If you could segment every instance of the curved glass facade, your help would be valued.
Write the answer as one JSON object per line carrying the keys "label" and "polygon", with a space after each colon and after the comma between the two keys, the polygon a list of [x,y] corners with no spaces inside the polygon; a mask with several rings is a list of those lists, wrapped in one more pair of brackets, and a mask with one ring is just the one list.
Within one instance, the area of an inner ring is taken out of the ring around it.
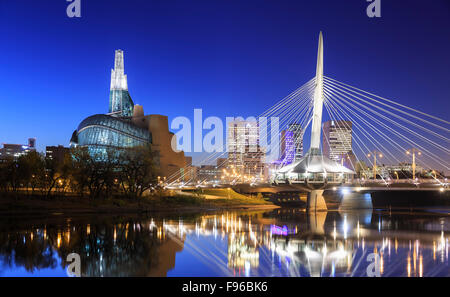
{"label": "curved glass facade", "polygon": [[149,131],[134,125],[131,121],[103,114],[98,114],[89,117],[82,121],[78,127],[78,145],[88,147],[90,152],[96,155],[105,155],[108,148],[124,148],[137,146],[151,143],[151,135]]}
{"label": "curved glass facade", "polygon": [[116,50],[114,69],[111,70],[111,81],[109,101],[109,114],[97,114],[84,119],[73,134],[71,138],[71,146],[82,146],[87,147],[91,155],[101,159],[106,159],[108,151],[112,151],[144,145],[152,143],[151,133],[146,129],[136,125],[132,121],[133,111],[134,105],[128,90],[127,76],[124,72],[123,50]]}

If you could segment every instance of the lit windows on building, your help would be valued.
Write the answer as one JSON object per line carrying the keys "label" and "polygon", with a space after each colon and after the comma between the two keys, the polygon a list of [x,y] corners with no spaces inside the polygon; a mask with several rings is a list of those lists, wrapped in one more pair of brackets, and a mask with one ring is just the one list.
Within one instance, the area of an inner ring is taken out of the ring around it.
{"label": "lit windows on building", "polygon": [[294,161],[296,161],[300,159],[303,155],[303,129],[302,129],[300,124],[296,124],[292,123],[294,124],[289,124],[287,130],[288,131],[292,132],[292,138],[294,149]]}
{"label": "lit windows on building", "polygon": [[259,143],[260,140],[258,123],[255,121],[241,121],[237,120],[229,123],[227,131],[227,139],[228,159],[227,163],[228,167],[232,168],[242,177],[250,177],[258,179],[262,179],[265,172],[264,164],[265,154]]}
{"label": "lit windows on building", "polygon": [[351,151],[352,151],[352,121],[328,121],[323,123],[323,138],[322,142],[323,148],[323,154],[331,159],[336,161],[340,161],[341,157]]}
{"label": "lit windows on building", "polygon": [[3,144],[3,148],[0,148],[0,159],[4,160],[5,159],[12,158],[16,158],[15,159],[21,156],[33,151],[36,151],[36,138],[29,138],[28,140],[28,144],[24,145],[25,144]]}

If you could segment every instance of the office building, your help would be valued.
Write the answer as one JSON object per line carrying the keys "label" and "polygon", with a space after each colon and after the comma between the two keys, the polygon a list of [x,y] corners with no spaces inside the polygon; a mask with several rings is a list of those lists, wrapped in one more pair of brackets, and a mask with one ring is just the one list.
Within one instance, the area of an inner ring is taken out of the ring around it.
{"label": "office building", "polygon": [[302,129],[300,124],[296,124],[294,123],[288,125],[287,130],[291,132],[291,135],[294,148],[294,161],[298,161],[302,156],[303,158],[303,129]]}
{"label": "office building", "polygon": [[240,177],[238,180],[244,181],[244,177],[253,178],[260,180],[264,179],[265,167],[264,163],[265,157],[265,153],[259,143],[259,129],[257,121],[241,121],[237,120],[229,123],[227,131],[228,166],[234,169]]}
{"label": "office building", "polygon": [[65,147],[61,145],[57,145],[59,146],[47,146],[46,149],[46,157],[47,159],[55,162],[58,164],[63,164],[64,160],[66,156],[70,155],[70,148]]}
{"label": "office building", "polygon": [[17,158],[23,155],[33,151],[36,151],[36,139],[34,138],[29,138],[28,140],[28,144],[3,144],[3,148],[0,148],[0,159],[4,160],[10,158]]}
{"label": "office building", "polygon": [[352,122],[348,121],[328,121],[323,123],[323,137],[322,135],[323,154],[332,160],[336,161],[340,161],[341,157],[347,153],[352,151]]}

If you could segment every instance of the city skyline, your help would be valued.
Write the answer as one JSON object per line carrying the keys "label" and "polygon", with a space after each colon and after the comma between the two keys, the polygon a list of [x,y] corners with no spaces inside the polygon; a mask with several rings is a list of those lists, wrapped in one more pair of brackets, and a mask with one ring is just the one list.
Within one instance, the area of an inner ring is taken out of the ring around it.
{"label": "city skyline", "polygon": [[[444,92],[448,84],[437,82],[444,79],[448,73],[447,61],[437,61],[440,52],[446,52],[450,47],[446,32],[448,27],[429,24],[415,29],[425,32],[433,30],[441,31],[444,37],[439,48],[429,47],[430,57],[425,62],[417,63],[415,71],[404,71],[407,75],[399,75],[399,69],[392,67],[393,59],[404,64],[406,56],[420,62],[413,56],[423,55],[410,42],[420,43],[419,49],[433,41],[440,34],[409,36],[408,43],[400,32],[403,27],[387,32],[383,23],[399,22],[393,18],[392,13],[398,13],[406,27],[418,2],[401,10],[393,4],[384,4],[384,16],[379,20],[369,19],[365,14],[365,3],[331,13],[334,4],[325,2],[314,4],[323,7],[328,15],[335,16],[326,22],[305,17],[300,21],[293,21],[289,31],[282,18],[292,13],[285,9],[277,8],[280,15],[270,20],[269,25],[263,25],[261,15],[271,4],[264,2],[255,9],[255,21],[265,29],[275,24],[272,34],[267,34],[265,44],[268,48],[255,51],[256,43],[244,42],[242,47],[236,48],[224,40],[218,40],[202,30],[188,37],[205,38],[197,52],[191,52],[189,44],[183,43],[177,52],[188,53],[181,56],[168,51],[165,59],[158,59],[164,52],[158,47],[148,50],[150,46],[163,44],[130,40],[133,34],[124,31],[138,25],[134,23],[124,24],[114,36],[101,37],[109,46],[98,46],[89,54],[76,44],[71,51],[67,51],[69,36],[62,35],[60,44],[55,38],[66,28],[70,28],[77,41],[92,39],[99,30],[104,30],[110,20],[106,19],[104,25],[94,26],[94,32],[84,35],[87,24],[95,21],[89,17],[89,12],[102,8],[101,4],[84,4],[84,15],[78,20],[69,19],[64,13],[65,4],[51,6],[44,1],[33,10],[54,17],[54,21],[60,25],[58,32],[52,31],[35,15],[28,15],[43,32],[41,37],[54,42],[38,44],[41,54],[37,58],[26,47],[32,43],[25,28],[16,31],[17,37],[5,33],[6,45],[2,50],[4,56],[8,58],[2,78],[5,85],[5,99],[0,128],[1,143],[21,143],[29,137],[36,137],[38,150],[42,152],[47,145],[68,145],[71,133],[79,120],[90,114],[105,112],[103,106],[108,99],[104,92],[108,84],[113,49],[122,48],[128,53],[127,58],[129,78],[133,90],[131,95],[138,104],[152,107],[149,112],[167,114],[170,120],[177,116],[191,117],[195,107],[203,107],[206,115],[227,116],[254,116],[283,97],[300,82],[309,79],[314,72],[311,60],[317,30],[303,31],[301,24],[314,24],[318,27],[325,27],[328,42],[324,45],[330,57],[326,67],[327,73],[336,73],[345,81],[354,82],[365,89],[386,95],[437,116],[445,118],[449,102],[437,94]],[[356,30],[345,24],[335,29],[330,25],[337,20],[337,12],[354,15],[354,20],[373,33],[377,24],[384,34],[362,34],[363,29]],[[1,3],[0,12],[9,12],[2,21],[15,22],[9,18],[28,12],[20,10],[13,2]],[[211,25],[230,40],[229,34],[237,27],[224,28],[223,24],[228,24],[225,13]],[[169,36],[182,38],[174,26],[152,36],[160,38],[166,47],[170,45]],[[176,83],[181,81],[173,74],[193,70],[194,63],[198,69],[190,78],[182,81],[187,92],[183,92]],[[437,73],[431,82],[421,75],[424,85],[414,84],[413,92],[409,85],[411,81],[417,80],[422,72]],[[287,50],[289,55],[282,59],[275,54],[272,60],[261,60],[270,50],[279,53]],[[208,79],[203,75],[212,59],[217,64],[212,76]],[[280,38],[283,42],[294,39],[292,46],[274,47],[274,38]],[[383,40],[395,40],[389,51],[376,45]],[[238,4],[233,2],[225,11],[237,13],[237,20],[243,23],[243,15],[234,11]],[[215,89],[219,84],[220,78],[225,78],[232,90]],[[434,7],[427,7],[437,15],[446,16],[438,8],[447,4],[437,2]],[[25,75],[25,69],[32,72],[37,66],[46,75],[32,76]],[[199,55],[212,50],[219,56],[206,56],[199,65]],[[256,75],[262,69],[276,69],[282,65],[286,71],[275,71],[276,75],[266,71]],[[233,69],[222,69],[222,63],[233,58]],[[179,22],[198,28],[191,18],[186,17]],[[222,98],[231,103],[239,103],[239,114],[231,108],[233,104],[223,104]],[[105,8],[116,14],[121,6],[116,4]],[[210,4],[203,7],[203,13],[221,4]],[[245,30],[235,37],[244,40],[249,32]],[[286,2],[289,7],[300,13],[299,7],[290,2]],[[364,67],[369,69],[363,78],[358,74]],[[205,41],[212,38],[217,42],[213,47]],[[345,70],[343,63],[353,62],[349,70]],[[160,13],[165,4],[153,5]],[[176,2],[178,9],[192,7]],[[88,109],[73,105],[85,102]],[[435,21],[446,23],[447,18],[436,18]],[[362,48],[361,52],[347,51],[356,47]],[[137,50],[137,44],[143,45],[145,52]],[[213,103],[208,99],[217,95],[217,103]],[[425,93],[430,95],[426,102],[421,99]],[[20,110],[13,105],[19,102],[23,105]],[[344,32],[353,33],[353,38],[346,37]],[[348,45],[339,46],[338,38]],[[60,103],[54,102],[58,98],[65,98]],[[218,46],[228,45],[219,52]],[[268,85],[267,80],[274,80],[274,84]],[[127,7],[124,13],[130,13],[131,9]],[[137,19],[144,22],[142,14]],[[254,104],[254,97],[261,98]],[[231,72],[238,76],[232,79]],[[199,12],[196,16],[207,16]],[[380,65],[374,66],[373,59]],[[371,59],[360,53],[365,52]],[[406,53],[406,48],[414,48]],[[21,22],[18,27],[27,25]],[[107,18],[101,16],[97,21]],[[18,88],[19,78],[22,86]]]}
{"label": "city skyline", "polygon": [[282,295],[309,277],[449,277],[450,201],[450,1],[328,0],[95,0],[44,0],[26,1],[0,0],[0,88],[0,277],[147,277],[169,295]]}

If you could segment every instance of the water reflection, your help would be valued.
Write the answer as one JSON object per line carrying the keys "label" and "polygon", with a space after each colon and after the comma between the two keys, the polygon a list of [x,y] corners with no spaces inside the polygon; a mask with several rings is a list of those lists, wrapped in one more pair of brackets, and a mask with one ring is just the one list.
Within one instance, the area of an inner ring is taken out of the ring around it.
{"label": "water reflection", "polygon": [[65,275],[66,255],[76,252],[81,256],[82,276],[366,276],[369,263],[369,254],[376,254],[374,265],[382,276],[450,276],[448,259],[449,220],[447,215],[424,213],[390,214],[366,212],[323,212],[309,215],[300,209],[280,209],[275,211],[229,212],[178,218],[139,217],[135,218],[51,218],[42,223],[13,219],[0,221],[0,275]]}

